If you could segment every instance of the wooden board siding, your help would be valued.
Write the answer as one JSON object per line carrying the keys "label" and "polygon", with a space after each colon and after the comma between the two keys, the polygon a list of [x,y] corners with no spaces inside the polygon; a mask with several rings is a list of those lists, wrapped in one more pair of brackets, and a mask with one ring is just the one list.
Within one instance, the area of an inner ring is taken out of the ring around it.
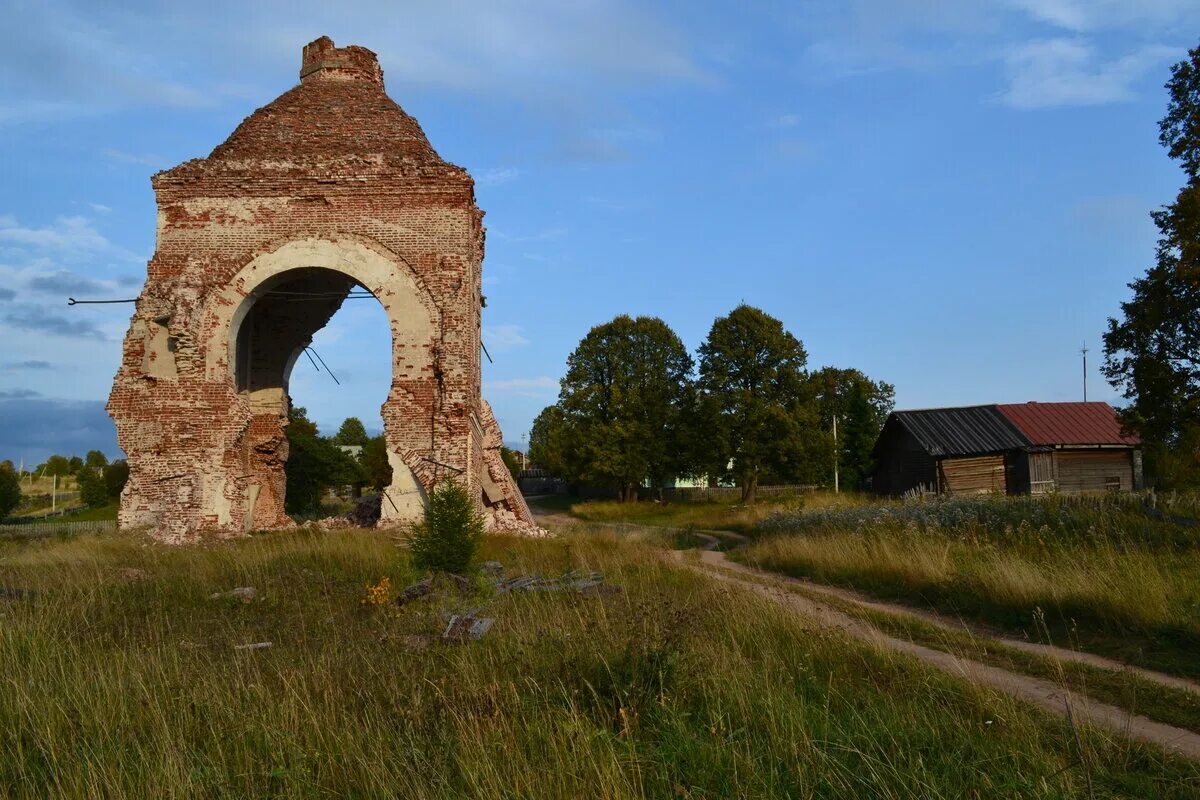
{"label": "wooden board siding", "polygon": [[1114,491],[1132,491],[1134,486],[1132,461],[1129,450],[1107,451],[1102,450],[1074,451],[1064,450],[1056,453],[1059,491],[1066,493],[1080,493]]}
{"label": "wooden board siding", "polygon": [[978,494],[1008,491],[1007,471],[1005,467],[1005,458],[1003,454],[962,458],[946,458],[938,461],[939,490],[948,494]]}
{"label": "wooden board siding", "polygon": [[1034,452],[1028,454],[1030,493],[1035,495],[1048,493],[1056,490],[1057,484],[1055,477],[1054,452]]}

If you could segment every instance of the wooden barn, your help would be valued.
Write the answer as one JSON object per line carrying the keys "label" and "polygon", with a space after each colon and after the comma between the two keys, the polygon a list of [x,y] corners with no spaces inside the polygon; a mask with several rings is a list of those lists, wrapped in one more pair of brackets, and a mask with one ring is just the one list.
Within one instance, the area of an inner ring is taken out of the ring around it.
{"label": "wooden barn", "polygon": [[1107,403],[1033,403],[903,411],[891,413],[875,445],[873,487],[877,493],[896,495],[918,488],[945,494],[977,494],[997,492],[1008,494],[1075,493],[1135,490],[1141,488],[1141,461],[1138,439],[1123,435],[1115,410]]}

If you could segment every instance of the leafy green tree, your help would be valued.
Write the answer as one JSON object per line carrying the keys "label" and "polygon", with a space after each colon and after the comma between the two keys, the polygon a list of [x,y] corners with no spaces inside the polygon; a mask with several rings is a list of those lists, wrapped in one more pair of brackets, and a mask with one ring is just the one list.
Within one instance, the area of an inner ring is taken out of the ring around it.
{"label": "leafy green tree", "polygon": [[311,513],[319,511],[322,498],[331,487],[352,485],[360,477],[356,462],[329,439],[320,436],[316,424],[309,420],[304,407],[293,407],[290,412],[286,433],[289,445],[289,453],[285,469],[286,477],[286,497],[285,506],[288,513]]}
{"label": "leafy green tree", "polygon": [[414,565],[420,569],[464,575],[474,570],[478,549],[485,533],[484,521],[465,487],[453,480],[446,480],[435,486],[429,495],[423,522],[413,527],[409,537],[410,550]]}
{"label": "leafy green tree", "polygon": [[80,468],[77,478],[81,502],[89,507],[94,508],[106,505],[110,498],[104,480],[95,470],[87,468]]}
{"label": "leafy green tree", "polygon": [[83,469],[84,463],[80,457],[76,456],[72,456],[69,460],[69,474],[74,475]]}
{"label": "leafy green tree", "polygon": [[366,485],[370,486],[376,491],[381,491],[391,484],[393,475],[391,466],[389,461],[385,437],[381,435],[368,439],[358,457],[358,464],[363,476]]}
{"label": "leafy green tree", "polygon": [[70,459],[60,455],[51,455],[45,464],[41,474],[48,476],[57,476],[62,477],[71,474],[72,470]]}
{"label": "leafy green tree", "polygon": [[4,519],[19,505],[21,498],[20,480],[18,474],[10,465],[0,466],[0,520]]}
{"label": "leafy green tree", "polygon": [[1151,215],[1160,233],[1155,265],[1130,285],[1134,297],[1121,305],[1122,319],[1110,319],[1104,338],[1105,352],[1104,375],[1131,403],[1124,413],[1126,425],[1139,433],[1146,443],[1147,472],[1155,474],[1163,485],[1200,484],[1200,47],[1189,51],[1188,58],[1173,66],[1166,87],[1169,94],[1167,113],[1160,122],[1160,142],[1181,165],[1187,180],[1174,202]]}
{"label": "leafy green tree", "polygon": [[567,477],[616,488],[623,500],[636,500],[638,487],[648,478],[654,486],[688,468],[683,459],[684,415],[690,400],[693,361],[679,338],[660,318],[620,316],[591,330],[569,356],[558,402],[572,446],[579,454],[568,463],[578,473]]}
{"label": "leafy green tree", "polygon": [[109,497],[116,498],[120,496],[128,480],[129,474],[129,467],[126,459],[116,459],[105,467],[103,471],[103,478],[107,493]]}
{"label": "leafy green tree", "polygon": [[744,304],[715,321],[705,342],[699,348],[701,420],[712,438],[709,466],[718,468],[731,463],[731,474],[742,490],[742,502],[754,503],[757,487],[764,473],[797,474],[812,458],[811,441],[804,438],[807,401],[812,402],[805,371],[807,355],[800,341],[784,328],[781,322],[756,308]]}
{"label": "leafy green tree", "polygon": [[347,417],[333,438],[335,444],[351,446],[365,446],[370,439],[363,424],[358,417]]}
{"label": "leafy green tree", "polygon": [[572,447],[565,413],[560,405],[556,404],[546,407],[535,419],[530,433],[529,446],[529,459],[534,466],[548,471],[555,476],[568,480],[574,480],[583,468],[577,463],[577,452]]}
{"label": "leafy green tree", "polygon": [[84,461],[85,466],[89,467],[99,474],[109,463],[107,457],[102,451],[96,450],[90,450],[86,455]]}
{"label": "leafy green tree", "polygon": [[[894,387],[888,383],[873,381],[859,370],[825,367],[810,374],[809,378],[820,412],[819,426],[823,434],[832,437],[833,417],[837,415],[840,484],[850,488],[863,488],[874,467],[872,456],[875,441],[894,405]],[[832,442],[830,442],[830,457],[823,460],[818,483],[832,483]]]}

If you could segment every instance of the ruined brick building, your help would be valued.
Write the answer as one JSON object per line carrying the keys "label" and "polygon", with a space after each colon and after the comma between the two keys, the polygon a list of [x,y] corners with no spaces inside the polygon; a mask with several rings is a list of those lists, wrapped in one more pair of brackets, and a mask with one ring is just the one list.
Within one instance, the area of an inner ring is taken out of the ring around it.
{"label": "ruined brick building", "polygon": [[184,541],[201,531],[231,533],[290,525],[284,506],[289,374],[314,334],[327,323],[351,290],[369,290],[385,308],[392,335],[392,384],[382,411],[393,480],[383,499],[383,522],[416,519],[423,511],[425,494],[436,481],[450,477],[466,482],[493,528],[536,532],[530,513],[500,458],[501,433],[481,391],[481,274],[485,234],[470,174],[438,157],[417,122],[387,96],[376,54],[359,46],[338,48],[326,36],[304,47],[299,85],[250,116],[208,158],[191,160],[153,177],[158,207],[156,249],[124,343],[123,359],[107,406],[132,469],[119,509],[121,527],[149,527],[167,541]]}

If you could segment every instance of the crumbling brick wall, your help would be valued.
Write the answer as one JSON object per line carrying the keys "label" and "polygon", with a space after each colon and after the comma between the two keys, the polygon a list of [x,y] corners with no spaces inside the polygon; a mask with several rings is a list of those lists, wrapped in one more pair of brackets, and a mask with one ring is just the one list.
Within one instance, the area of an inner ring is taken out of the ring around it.
{"label": "crumbling brick wall", "polygon": [[187,162],[153,177],[158,206],[157,246],[130,326],[108,407],[132,470],[119,510],[121,527],[148,526],[167,541],[184,541],[205,530],[230,533],[292,524],[284,512],[288,376],[295,361],[352,290],[370,290],[387,311],[393,342],[393,381],[381,413],[394,477],[383,502],[384,523],[418,517],[426,494],[436,481],[450,476],[467,483],[494,527],[530,532],[538,530],[499,457],[500,433],[480,391],[481,270],[485,235],[470,175],[438,157],[417,123],[386,95],[376,56],[362,47],[338,48],[325,36],[304,47],[300,84],[249,117],[207,158]]}

